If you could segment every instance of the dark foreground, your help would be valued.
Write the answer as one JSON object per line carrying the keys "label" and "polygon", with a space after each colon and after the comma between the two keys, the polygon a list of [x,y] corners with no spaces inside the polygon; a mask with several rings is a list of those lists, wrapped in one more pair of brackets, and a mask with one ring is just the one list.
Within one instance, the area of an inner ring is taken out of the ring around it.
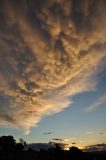
{"label": "dark foreground", "polygon": [[69,151],[65,151],[60,148],[57,144],[55,148],[51,148],[47,150],[43,150],[37,151],[30,149],[26,150],[24,149],[26,144],[25,142],[21,140],[20,143],[16,143],[16,142],[12,136],[4,136],[0,137],[0,160],[106,160],[106,152],[88,152],[84,152],[76,147],[71,147]]}

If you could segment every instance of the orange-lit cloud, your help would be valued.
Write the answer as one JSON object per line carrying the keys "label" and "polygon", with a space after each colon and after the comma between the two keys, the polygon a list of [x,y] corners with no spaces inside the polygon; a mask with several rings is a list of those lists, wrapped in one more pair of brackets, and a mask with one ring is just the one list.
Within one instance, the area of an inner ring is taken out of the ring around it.
{"label": "orange-lit cloud", "polygon": [[37,0],[23,1],[19,0],[18,2],[10,0],[12,1],[1,1],[0,10],[0,83],[0,125],[10,125],[16,128],[22,128],[28,134],[30,127],[36,126],[43,116],[50,115],[54,113],[62,111],[63,109],[72,105],[73,101],[71,100],[74,95],[82,92],[94,90],[97,83],[96,77],[100,71],[102,71],[106,66],[106,24],[105,17],[106,13],[105,8],[106,0],[96,1],[82,0],[77,3],[69,0],[50,0],[52,1],[44,0]]}
{"label": "orange-lit cloud", "polygon": [[59,138],[56,138],[52,139],[54,142],[60,144],[60,146],[63,146],[61,147],[67,150],[71,147],[74,146],[79,147],[77,148],[83,149],[86,145],[86,144],[84,140],[81,140],[77,138],[65,138],[63,139]]}

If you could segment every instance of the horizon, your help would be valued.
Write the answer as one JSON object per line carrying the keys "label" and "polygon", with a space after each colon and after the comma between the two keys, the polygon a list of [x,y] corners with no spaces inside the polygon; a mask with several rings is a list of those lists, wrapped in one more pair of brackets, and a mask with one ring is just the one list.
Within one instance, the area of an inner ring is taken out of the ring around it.
{"label": "horizon", "polygon": [[[64,151],[69,151],[73,148],[79,149],[80,150],[84,152],[99,152],[103,153],[101,152],[106,152],[106,143],[98,144],[96,144],[83,147],[85,148],[80,148],[75,145],[75,143],[71,143],[73,144],[71,145],[61,142],[49,141],[48,143],[44,143],[40,142],[36,143],[32,142],[34,143],[28,143],[22,139],[20,136],[19,140],[13,139],[15,138],[11,135],[6,135],[8,136],[2,135],[1,137],[0,135],[0,139],[6,141],[6,139],[7,139],[7,143],[9,139],[7,138],[10,138],[11,137],[15,143],[15,145],[16,147],[18,143],[19,144],[23,145],[24,148],[22,148],[26,151],[30,150],[31,148],[34,151],[41,151],[42,149],[46,151],[48,151],[50,149],[55,149],[57,146],[57,144],[59,148]],[[0,142],[1,143],[0,146],[2,149],[1,145],[2,147],[2,143]],[[10,139],[9,143],[11,141]],[[7,144],[5,143],[4,143],[5,145]]]}

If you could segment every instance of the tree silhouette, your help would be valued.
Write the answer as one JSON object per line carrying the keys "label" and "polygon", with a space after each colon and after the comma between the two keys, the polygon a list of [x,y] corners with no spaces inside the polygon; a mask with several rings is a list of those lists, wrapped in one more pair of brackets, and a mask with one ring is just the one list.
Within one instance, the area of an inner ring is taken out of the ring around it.
{"label": "tree silhouette", "polygon": [[0,148],[3,150],[10,150],[8,151],[13,150],[14,150],[16,145],[16,142],[13,136],[1,136],[0,139]]}
{"label": "tree silhouette", "polygon": [[83,151],[78,148],[74,146],[73,146],[71,147],[70,147],[69,151],[72,158],[72,159],[77,160],[79,157],[79,160],[80,160],[80,157],[82,159],[83,152],[81,152]]}

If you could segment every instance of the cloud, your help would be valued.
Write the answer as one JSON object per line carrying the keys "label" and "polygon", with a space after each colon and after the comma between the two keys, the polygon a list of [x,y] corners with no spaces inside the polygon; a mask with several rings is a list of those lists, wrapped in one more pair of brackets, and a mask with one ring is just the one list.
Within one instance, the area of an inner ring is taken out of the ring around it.
{"label": "cloud", "polygon": [[103,134],[104,136],[104,132],[100,132],[99,134]]}
{"label": "cloud", "polygon": [[86,131],[85,134],[89,134],[87,135],[91,134],[95,134],[95,132],[91,131]]}
{"label": "cloud", "polygon": [[70,138],[68,138],[64,139],[65,142],[69,142],[74,141],[77,139],[74,137]]}
{"label": "cloud", "polygon": [[105,136],[106,136],[106,132],[101,132],[98,134]]}
{"label": "cloud", "polygon": [[104,143],[102,144],[98,144],[87,146],[86,146],[84,150],[88,152],[101,151],[106,151],[106,144]]}
{"label": "cloud", "polygon": [[61,146],[63,146],[61,147],[67,150],[71,147],[73,146],[77,146],[77,147],[82,149],[83,148],[85,147],[84,143],[86,142],[84,141],[73,137],[71,138],[62,138],[64,139],[58,138],[54,138],[52,139],[54,143],[57,143]]}
{"label": "cloud", "polygon": [[55,148],[55,143],[50,142],[48,143],[31,143],[27,144],[26,149],[32,148],[33,150],[37,150],[38,151],[42,149],[48,150],[50,148]]}
{"label": "cloud", "polygon": [[102,105],[106,103],[106,95],[102,95],[104,96],[99,97],[96,102],[95,102],[91,105],[86,108],[85,110],[86,112],[90,112],[97,109],[102,106]]}
{"label": "cloud", "polygon": [[88,135],[95,135],[100,134],[98,135],[106,136],[106,132],[104,131],[98,132],[90,131],[86,131],[85,134]]}
{"label": "cloud", "polygon": [[51,140],[56,141],[63,141],[63,139],[58,138],[54,138]]}
{"label": "cloud", "polygon": [[54,134],[54,132],[45,132],[42,134],[49,135]]}
{"label": "cloud", "polygon": [[76,4],[76,1],[64,0],[43,0],[17,1],[1,1],[0,2],[0,125],[5,126],[9,126],[23,129],[25,133],[29,133],[30,127],[36,126],[41,119],[45,116],[53,114],[61,111],[65,108],[71,106],[73,102],[72,97],[79,93],[95,90],[97,84],[98,74],[99,73],[106,68],[106,24],[105,17],[106,13],[105,8],[106,4],[106,0],[96,1],[82,0]]}

